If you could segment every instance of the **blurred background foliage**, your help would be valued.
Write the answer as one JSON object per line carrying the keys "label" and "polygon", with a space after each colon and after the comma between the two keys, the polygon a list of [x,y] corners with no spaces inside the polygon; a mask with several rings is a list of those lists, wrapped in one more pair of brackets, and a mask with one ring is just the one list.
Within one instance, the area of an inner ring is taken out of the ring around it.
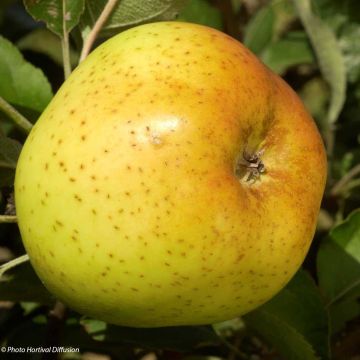
{"label": "blurred background foliage", "polygon": [[[20,354],[15,358],[42,359],[56,358],[67,359],[135,359],[231,360],[292,359],[297,360],[329,359],[350,360],[360,359],[360,103],[360,1],[353,0],[119,0],[100,34],[96,44],[117,33],[140,23],[175,19],[203,24],[223,31],[243,42],[269,67],[285,79],[299,94],[316,121],[326,145],[329,162],[329,176],[314,241],[302,268],[284,290],[267,303],[244,317],[209,326],[156,329],[134,329],[114,326],[68,311],[66,318],[56,322],[49,312],[55,301],[42,285],[28,262],[10,269],[0,268],[0,345],[19,347],[59,345],[77,347],[81,351],[50,355],[38,354]],[[69,58],[72,69],[78,63],[81,47],[105,5],[107,0],[58,0],[26,1],[2,0],[0,4],[0,96],[34,123],[64,80],[62,45],[68,36],[70,43]],[[15,221],[12,192],[16,161],[27,133],[12,122],[1,105],[0,117],[0,214],[0,265],[25,253]],[[71,14],[70,20],[63,22],[62,7],[65,2]],[[14,358],[0,352],[0,359]],[[48,13],[49,6],[56,10]]]}

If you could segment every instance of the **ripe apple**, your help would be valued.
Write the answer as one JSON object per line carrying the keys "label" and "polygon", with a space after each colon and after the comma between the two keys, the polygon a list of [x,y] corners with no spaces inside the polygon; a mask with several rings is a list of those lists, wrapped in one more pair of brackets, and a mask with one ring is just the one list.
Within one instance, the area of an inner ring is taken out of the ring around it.
{"label": "ripe apple", "polygon": [[326,177],[326,160],[323,145],[316,126],[295,93],[239,42],[214,29],[189,23],[163,22],[139,26],[115,36],[97,48],[73,73],[60,89],[34,127],[25,144],[19,160],[15,182],[17,214],[22,237],[33,266],[49,291],[77,311],[111,323],[139,327],[200,324],[218,322],[248,312],[274,296],[289,280],[301,265],[313,237]]}

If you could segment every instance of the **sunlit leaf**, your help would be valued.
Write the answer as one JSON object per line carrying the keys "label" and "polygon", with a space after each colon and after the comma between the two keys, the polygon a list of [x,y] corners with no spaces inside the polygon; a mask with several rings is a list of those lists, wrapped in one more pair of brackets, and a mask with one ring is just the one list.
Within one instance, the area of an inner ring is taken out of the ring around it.
{"label": "sunlit leaf", "polygon": [[304,33],[299,32],[294,33],[288,33],[286,37],[270,44],[265,50],[261,56],[261,58],[265,64],[269,66],[272,70],[279,74],[283,74],[289,67],[302,64],[311,64],[315,60],[312,49]]}
{"label": "sunlit leaf", "polygon": [[18,105],[41,112],[44,109],[53,96],[50,84],[42,71],[26,61],[24,59],[22,55],[16,47],[9,41],[0,35],[0,95],[7,101],[14,105]]}
{"label": "sunlit leaf", "polygon": [[[180,10],[185,6],[187,0],[154,0],[150,1],[142,0],[121,0],[116,4],[114,9],[102,29],[101,34],[104,36],[111,36],[126,28],[143,23],[165,20],[172,20],[178,15]],[[83,35],[91,29],[103,10],[108,0],[86,0],[86,7],[80,23]]]}
{"label": "sunlit leaf", "polygon": [[181,11],[178,20],[196,23],[212,27],[217,29],[222,30],[223,25],[222,24],[222,15],[219,9],[211,5],[208,1],[204,0],[190,0],[186,7]]}
{"label": "sunlit leaf", "polygon": [[84,4],[85,0],[43,0],[39,1],[29,0],[24,0],[24,3],[27,10],[37,21],[44,21],[49,29],[60,36],[63,36],[64,32],[70,32],[73,27],[76,26],[82,13],[84,10]]}
{"label": "sunlit leaf", "polygon": [[273,35],[273,31],[275,20],[275,15],[273,7],[271,3],[266,6],[261,8],[257,13],[250,21],[246,28],[245,35],[243,41],[246,46],[256,54],[260,54],[265,48],[271,40]]}

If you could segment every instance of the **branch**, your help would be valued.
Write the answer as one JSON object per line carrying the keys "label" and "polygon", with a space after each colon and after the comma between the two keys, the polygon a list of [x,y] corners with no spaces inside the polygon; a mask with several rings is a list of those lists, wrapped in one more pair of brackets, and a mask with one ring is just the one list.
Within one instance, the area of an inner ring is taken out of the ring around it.
{"label": "branch", "polygon": [[69,47],[69,34],[66,27],[66,2],[67,1],[63,0],[63,7],[62,5],[63,13],[63,35],[61,43],[62,47],[63,64],[65,81],[68,78],[71,72],[70,54]]}
{"label": "branch", "polygon": [[[224,338],[225,337],[220,336],[220,339],[223,344],[235,355],[240,359],[244,360],[248,360],[249,358],[246,353],[245,353],[241,351],[237,348],[237,344],[234,345]],[[233,356],[232,354],[231,356]]]}
{"label": "branch", "polygon": [[70,56],[69,49],[69,42],[68,33],[65,34],[65,31],[61,42],[62,48],[63,64],[64,72],[64,76],[65,80],[68,78],[71,72]]}
{"label": "branch", "polygon": [[345,187],[353,178],[359,174],[360,174],[360,164],[358,164],[355,166],[337,182],[333,187],[330,192],[331,195],[335,196],[340,194]]}
{"label": "branch", "polygon": [[4,99],[0,96],[0,110],[1,110],[11,118],[17,125],[28,133],[29,133],[33,125],[29,121]]}
{"label": "branch", "polygon": [[26,254],[25,254],[10,261],[0,266],[0,280],[3,275],[3,274],[12,268],[17,266],[25,262],[29,261],[29,256]]}
{"label": "branch", "polygon": [[[66,307],[61,301],[56,301],[55,305],[48,315],[47,332],[44,347],[48,348],[57,347],[61,344],[61,336],[63,329],[66,316]],[[53,352],[44,353],[41,360],[54,360],[58,358],[57,354]]]}
{"label": "branch", "polygon": [[328,158],[328,159],[332,159],[333,155],[335,139],[335,133],[336,129],[334,125],[335,124],[326,124],[323,133],[326,146],[326,150]]}
{"label": "branch", "polygon": [[216,3],[217,6],[221,11],[224,23],[226,29],[226,33],[233,37],[237,39],[240,39],[239,23],[236,18],[231,0],[217,0]]}
{"label": "branch", "polygon": [[0,215],[0,223],[16,223],[17,221],[17,217],[13,215]]}
{"label": "branch", "polygon": [[108,18],[117,2],[117,0],[108,0],[108,1],[99,17],[94,25],[94,26],[86,38],[84,42],[83,47],[81,53],[79,62],[81,62],[86,58],[89,53],[98,34]]}

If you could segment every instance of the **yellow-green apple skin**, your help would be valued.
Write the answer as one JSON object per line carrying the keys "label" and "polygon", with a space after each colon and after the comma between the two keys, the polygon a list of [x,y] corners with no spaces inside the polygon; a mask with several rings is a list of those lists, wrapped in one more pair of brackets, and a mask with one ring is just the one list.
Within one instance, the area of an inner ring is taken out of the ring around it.
{"label": "yellow-green apple skin", "polygon": [[[16,173],[15,190],[17,214],[22,237],[33,267],[50,292],[77,311],[111,323],[137,327],[151,327],[215,323],[244,314],[270,299],[290,280],[303,261],[313,237],[326,177],[326,157],[318,130],[296,94],[285,82],[267,68],[245,47],[227,35],[207,27],[181,22],[163,22],[140,26],[121,33],[102,44],[77,68],[65,82],[33,128],[22,150]],[[243,158],[244,151],[250,154],[260,151],[266,171],[258,176],[251,176]]]}

